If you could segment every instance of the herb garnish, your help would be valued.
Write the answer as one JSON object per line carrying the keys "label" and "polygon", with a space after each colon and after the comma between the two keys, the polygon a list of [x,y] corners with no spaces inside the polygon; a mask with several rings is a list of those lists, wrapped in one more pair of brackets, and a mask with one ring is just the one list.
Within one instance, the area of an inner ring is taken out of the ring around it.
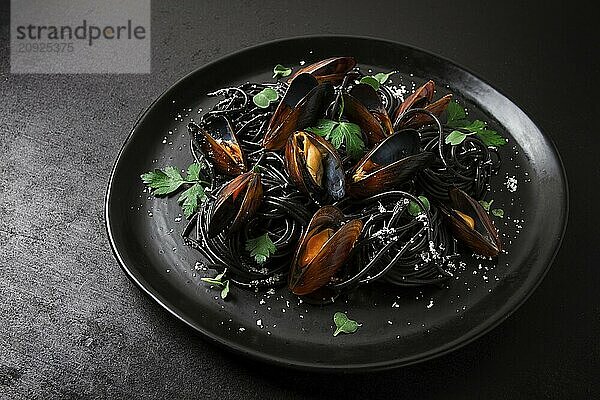
{"label": "herb garnish", "polygon": [[364,154],[365,144],[362,138],[360,127],[354,123],[346,122],[341,122],[328,119],[320,119],[314,127],[307,128],[306,130],[323,137],[331,142],[331,143],[336,149],[340,149],[341,145],[344,144],[346,152],[352,159],[357,160]]}
{"label": "herb garnish", "polygon": [[495,147],[504,145],[508,142],[494,130],[486,129],[486,123],[480,120],[476,120],[472,122],[468,120],[464,108],[454,101],[451,101],[448,106],[447,111],[447,125],[455,129],[446,137],[445,142],[446,144],[457,145],[463,142],[466,137],[474,134],[480,138],[486,146],[493,146]]}
{"label": "herb garnish", "polygon": [[224,280],[223,282],[223,279],[227,270],[226,268],[222,273],[219,274],[214,278],[205,277],[200,279],[205,282],[220,288],[222,290],[221,291],[220,295],[222,299],[224,299],[228,296],[229,292],[229,280]]}
{"label": "herb garnish", "polygon": [[264,264],[271,255],[276,252],[277,249],[267,233],[265,234],[253,239],[248,239],[245,245],[246,250],[250,252],[250,254],[255,260],[259,264]]}
{"label": "herb garnish", "polygon": [[492,209],[491,212],[494,216],[501,218],[505,217],[504,216],[504,210],[499,208],[495,208],[497,209]]}
{"label": "herb garnish", "polygon": [[[490,210],[491,206],[494,201],[493,199],[488,202],[483,200],[479,201],[485,211],[490,212]],[[499,208],[494,208],[496,209],[491,209],[491,214],[497,217],[502,218],[504,217],[504,210]]]}
{"label": "herb garnish", "polygon": [[204,190],[204,186],[210,183],[200,179],[200,171],[204,166],[197,163],[193,163],[187,168],[187,173],[185,179],[177,169],[171,166],[166,167],[162,170],[156,169],[141,175],[144,184],[153,189],[152,194],[158,197],[170,195],[177,191],[183,184],[192,185],[179,196],[178,201],[182,206],[185,217],[188,218],[198,210],[200,202],[206,199],[206,195]]}
{"label": "herb garnish", "polygon": [[[411,216],[415,217],[423,212],[423,211],[419,204],[418,205],[416,201],[411,200],[408,206],[408,212]],[[418,198],[423,204],[424,205],[426,210],[429,211],[430,209],[430,203],[428,199],[424,196],[420,195],[422,196],[418,196]]]}
{"label": "herb garnish", "polygon": [[284,66],[280,64],[277,64],[273,69],[273,78],[284,77],[286,77],[290,75],[292,71],[292,69]]}
{"label": "herb garnish", "polygon": [[279,97],[278,93],[274,89],[270,88],[265,88],[260,92],[253,96],[253,101],[255,105],[261,108],[268,108],[271,102],[275,102]]}
{"label": "herb garnish", "polygon": [[490,210],[491,205],[494,201],[493,199],[488,202],[483,200],[480,200],[479,202],[485,211],[489,212]]}
{"label": "herb garnish", "polygon": [[385,83],[389,77],[391,75],[397,72],[398,71],[392,71],[388,73],[378,73],[374,75],[370,76],[365,76],[360,79],[360,83],[368,84],[368,85],[372,86],[375,90],[379,89],[381,85]]}
{"label": "herb garnish", "polygon": [[336,312],[333,318],[336,328],[332,336],[336,336],[340,333],[353,333],[357,331],[358,327],[363,326],[355,321],[348,318],[346,314],[341,312]]}

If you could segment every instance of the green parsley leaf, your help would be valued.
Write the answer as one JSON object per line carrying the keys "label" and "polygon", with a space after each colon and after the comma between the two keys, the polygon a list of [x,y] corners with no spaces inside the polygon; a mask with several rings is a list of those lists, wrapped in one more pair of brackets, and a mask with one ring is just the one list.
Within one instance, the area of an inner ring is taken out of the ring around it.
{"label": "green parsley leaf", "polygon": [[[466,113],[463,107],[454,101],[451,101],[447,108],[447,125],[455,129],[465,129],[479,137],[486,146],[498,147],[506,144],[507,140],[503,137],[499,135],[496,131],[487,129],[485,122],[478,120],[471,122],[466,118]],[[465,137],[459,134],[466,135],[459,131],[455,130],[446,138],[445,143],[454,145],[462,143]]]}
{"label": "green parsley leaf", "polygon": [[384,84],[388,79],[391,75],[397,73],[397,71],[392,71],[388,73],[378,73],[374,75],[374,78],[379,81],[380,84]]}
{"label": "green parsley leaf", "polygon": [[453,128],[459,128],[469,124],[469,122],[466,117],[466,113],[463,107],[455,101],[451,101],[448,105],[447,110],[447,125]]}
{"label": "green parsley leaf", "polygon": [[445,139],[445,144],[457,145],[463,142],[467,136],[468,135],[457,130],[453,130]]}
{"label": "green parsley leaf", "polygon": [[222,290],[221,291],[220,295],[222,299],[226,299],[227,295],[228,296],[230,288],[230,282],[231,281],[227,280],[224,282],[224,286]]}
{"label": "green parsley leaf", "polygon": [[200,179],[200,175],[199,177],[200,171],[205,167],[201,164],[197,163],[192,163],[188,168],[187,173],[187,177],[185,178],[189,181],[196,181]]}
{"label": "green parsley leaf", "polygon": [[254,104],[261,108],[268,108],[271,102],[273,102],[277,100],[279,96],[275,90],[271,88],[265,88],[260,92],[253,96],[253,100]]}
{"label": "green parsley leaf", "polygon": [[[408,206],[408,212],[411,216],[415,217],[423,212],[419,204],[418,204],[414,201],[411,200]],[[425,207],[425,208],[428,212],[430,209],[430,203],[428,199],[424,196],[418,196],[418,199],[422,202]]]}
{"label": "green parsley leaf", "polygon": [[249,239],[246,241],[245,248],[255,260],[259,264],[264,264],[267,260],[269,256],[276,252],[277,249],[267,233],[265,234],[253,239]]}
{"label": "green parsley leaf", "polygon": [[352,333],[356,332],[361,325],[355,321],[348,318],[346,314],[341,312],[336,312],[333,318],[336,328],[332,336],[336,336],[340,333]]}
{"label": "green parsley leaf", "polygon": [[374,75],[370,76],[365,76],[359,81],[362,83],[367,84],[371,86],[376,90],[378,90],[382,84],[384,84],[392,74],[396,73],[398,71],[392,71],[388,73],[378,73]]}
{"label": "green parsley leaf", "polygon": [[499,208],[496,208],[491,210],[492,215],[497,216],[495,217],[503,218],[504,216],[504,210]]}
{"label": "green parsley leaf", "polygon": [[184,213],[187,219],[198,210],[199,203],[206,198],[203,185],[208,183],[200,179],[200,170],[205,167],[198,163],[193,163],[188,166],[186,179],[184,179],[179,171],[175,168],[170,166],[161,170],[157,169],[141,175],[143,182],[149,187],[154,189],[153,195],[158,196],[170,195],[179,189],[184,184],[192,185],[179,196],[178,201],[182,206]]}
{"label": "green parsley leaf", "polygon": [[315,134],[326,138],[330,137],[332,130],[337,126],[338,122],[328,119],[319,119],[316,125],[312,127],[306,128],[306,130]]}
{"label": "green parsley leaf", "polygon": [[331,131],[330,140],[335,149],[340,149],[342,142],[345,146],[346,153],[353,159],[357,160],[364,154],[365,144],[362,138],[360,127],[356,124],[348,122],[341,122]]}
{"label": "green parsley leaf", "polygon": [[485,211],[489,212],[490,210],[491,204],[492,204],[494,200],[493,199],[488,202],[487,201],[481,200],[479,202]]}
{"label": "green parsley leaf", "polygon": [[159,196],[163,196],[172,193],[178,189],[185,181],[177,169],[170,166],[163,169],[165,170],[156,169],[141,175],[143,182],[148,186],[154,190],[152,195]]}
{"label": "green parsley leaf", "polygon": [[371,76],[365,76],[360,79],[360,83],[367,84],[373,87],[373,89],[378,90],[380,86],[380,83],[375,77]]}
{"label": "green parsley leaf", "polygon": [[225,268],[223,272],[219,274],[214,278],[217,280],[222,281],[222,280],[225,275],[227,271],[227,268]]}
{"label": "green parsley leaf", "polygon": [[485,128],[486,124],[482,121],[480,120],[476,120],[471,123],[463,127],[465,129],[471,132],[475,133],[480,131]]}
{"label": "green parsley leaf", "polygon": [[316,126],[305,129],[320,136],[321,136],[330,141],[333,146],[338,150],[344,143],[346,152],[352,159],[358,159],[363,155],[365,147],[360,128],[358,125],[348,122],[339,122],[327,119],[322,119],[318,121]]}
{"label": "green parsley leaf", "polygon": [[483,129],[475,133],[480,138],[486,146],[492,146],[496,147],[505,145],[508,142],[507,139],[499,135],[496,131],[492,130]]}
{"label": "green parsley leaf", "polygon": [[221,287],[225,284],[220,280],[214,278],[204,277],[200,279],[202,280],[201,281],[208,283],[212,285],[215,285]]}
{"label": "green parsley leaf", "polygon": [[292,69],[284,66],[280,64],[277,64],[273,69],[273,78],[284,77],[288,76],[292,73]]}
{"label": "green parsley leaf", "polygon": [[206,195],[203,187],[199,184],[194,184],[180,195],[178,199],[178,203],[182,203],[182,207],[185,217],[188,218],[198,211],[199,205],[202,201],[206,199]]}
{"label": "green parsley leaf", "polygon": [[225,269],[222,273],[218,274],[215,278],[205,277],[201,278],[201,281],[208,283],[217,287],[221,288],[221,292],[220,295],[222,299],[226,299],[229,293],[230,287],[230,281],[228,280],[223,281],[223,277],[225,276],[227,269]]}

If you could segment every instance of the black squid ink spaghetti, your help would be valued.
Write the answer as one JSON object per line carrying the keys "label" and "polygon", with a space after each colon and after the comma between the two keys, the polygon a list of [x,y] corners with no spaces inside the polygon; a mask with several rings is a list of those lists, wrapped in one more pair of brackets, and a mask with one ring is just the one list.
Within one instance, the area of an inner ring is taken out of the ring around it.
{"label": "black squid ink spaghetti", "polygon": [[275,83],[246,83],[208,93],[220,100],[197,121],[188,125],[193,163],[179,186],[167,187],[168,180],[174,176],[172,170],[155,170],[141,176],[156,195],[168,195],[185,188],[179,199],[189,220],[182,234],[184,242],[201,253],[206,265],[223,273],[206,281],[222,285],[224,277],[236,287],[258,291],[283,286],[309,301],[325,302],[343,293],[375,282],[402,287],[442,284],[451,276],[447,264],[466,251],[493,258],[502,250],[499,236],[482,202],[501,161],[498,149],[507,141],[481,121],[468,121],[466,111],[448,94],[435,100],[435,84],[430,80],[405,98],[385,83],[393,73],[363,74],[352,57],[333,57],[312,64],[294,72],[279,65],[275,71],[279,78]]}

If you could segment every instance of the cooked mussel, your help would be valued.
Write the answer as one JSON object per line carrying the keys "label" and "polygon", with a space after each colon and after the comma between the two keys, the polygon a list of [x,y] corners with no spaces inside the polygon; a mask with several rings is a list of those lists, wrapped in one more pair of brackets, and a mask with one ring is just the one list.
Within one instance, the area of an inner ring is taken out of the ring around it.
{"label": "cooked mussel", "polygon": [[469,247],[476,253],[485,256],[494,257],[498,255],[502,248],[501,241],[489,215],[478,202],[463,191],[453,186],[449,191],[451,207],[443,207],[442,209],[455,237]]}
{"label": "cooked mussel", "polygon": [[355,123],[360,126],[361,130],[366,137],[370,146],[374,146],[386,137],[391,135],[393,132],[391,121],[387,112],[378,94],[370,85],[362,84],[358,84],[343,96],[344,106],[344,114],[350,122]]}
{"label": "cooked mussel", "polygon": [[329,83],[319,84],[316,78],[309,74],[304,73],[299,75],[293,80],[270,120],[263,139],[263,146],[269,150],[278,150],[284,147],[290,135],[296,130],[303,129],[313,125],[317,122],[319,116],[322,108],[333,95],[333,86]]}
{"label": "cooked mussel", "polygon": [[393,133],[392,123],[380,96],[372,86],[367,84],[359,84],[354,86],[348,93],[362,103],[381,124],[387,137]]}
{"label": "cooked mussel", "polygon": [[338,208],[329,205],[321,208],[315,213],[299,243],[292,261],[288,284],[291,291],[298,295],[306,295],[312,293],[326,285],[336,273],[349,258],[354,245],[359,237],[363,226],[362,221],[357,219],[344,223],[344,215]]}
{"label": "cooked mussel", "polygon": [[310,196],[318,203],[331,198],[338,200],[345,196],[345,177],[341,160],[336,151],[327,140],[309,132],[297,131],[289,139],[285,151],[285,158],[286,168],[291,178],[299,189]]}
{"label": "cooked mussel", "polygon": [[315,77],[320,83],[325,82],[338,83],[342,81],[347,72],[353,69],[356,64],[354,57],[334,57],[319,61],[310,65],[304,67],[300,69],[288,79],[288,83],[292,82],[296,77],[303,73],[308,73]]}
{"label": "cooked mussel", "polygon": [[348,193],[353,197],[358,198],[370,196],[408,181],[415,176],[417,172],[426,167],[434,160],[434,154],[430,152],[421,150],[419,133],[413,129],[404,129],[383,140],[364,156],[349,173]]}
{"label": "cooked mussel", "polygon": [[416,114],[406,118],[404,114],[410,109],[419,108],[425,109],[437,116],[441,115],[448,105],[452,98],[451,94],[446,95],[434,102],[432,102],[435,90],[435,83],[431,80],[426,83],[417,89],[401,103],[395,111],[393,117],[393,125],[395,129],[412,126],[419,126],[430,122],[431,118],[425,114]]}
{"label": "cooked mussel", "polygon": [[215,237],[220,233],[224,231],[231,232],[237,230],[241,225],[252,217],[262,202],[263,192],[260,173],[254,170],[251,170],[236,177],[222,187],[218,193],[217,198],[209,213],[208,234],[211,237]]}
{"label": "cooked mussel", "polygon": [[217,116],[205,121],[199,125],[192,123],[188,124],[188,130],[197,143],[207,159],[212,162],[216,170],[224,174],[231,175],[239,175],[247,170],[246,161],[244,154],[235,134],[231,124],[227,118],[223,116]]}

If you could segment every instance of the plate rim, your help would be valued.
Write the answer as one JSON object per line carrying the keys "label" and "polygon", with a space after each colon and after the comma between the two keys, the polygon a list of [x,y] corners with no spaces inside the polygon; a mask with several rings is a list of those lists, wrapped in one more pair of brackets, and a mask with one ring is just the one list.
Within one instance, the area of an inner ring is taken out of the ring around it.
{"label": "plate rim", "polygon": [[[317,34],[286,37],[263,42],[228,53],[208,63],[203,64],[185,74],[169,86],[145,108],[138,115],[119,151],[111,170],[104,198],[104,207],[105,227],[111,249],[120,267],[134,284],[170,314],[209,340],[234,353],[241,354],[255,360],[296,369],[323,372],[361,372],[387,370],[421,363],[448,354],[473,342],[491,331],[507,319],[525,303],[545,278],[562,246],[569,218],[570,202],[569,184],[563,160],[552,137],[546,133],[524,108],[513,101],[501,91],[467,67],[446,57],[410,44],[374,36],[331,34]],[[501,307],[482,323],[456,339],[423,353],[403,358],[397,358],[381,362],[349,364],[343,366],[332,364],[303,362],[257,351],[210,332],[178,312],[178,308],[144,285],[123,259],[113,236],[110,213],[111,191],[117,168],[121,161],[124,153],[140,123],[152,108],[175,87],[202,69],[221,62],[227,58],[283,42],[292,42],[302,40],[322,40],[326,39],[341,39],[375,41],[390,45],[403,47],[440,60],[466,72],[484,83],[523,112],[548,142],[555,155],[564,188],[564,211],[560,236],[552,254],[541,273],[533,283],[521,295],[512,307],[504,311]]]}

